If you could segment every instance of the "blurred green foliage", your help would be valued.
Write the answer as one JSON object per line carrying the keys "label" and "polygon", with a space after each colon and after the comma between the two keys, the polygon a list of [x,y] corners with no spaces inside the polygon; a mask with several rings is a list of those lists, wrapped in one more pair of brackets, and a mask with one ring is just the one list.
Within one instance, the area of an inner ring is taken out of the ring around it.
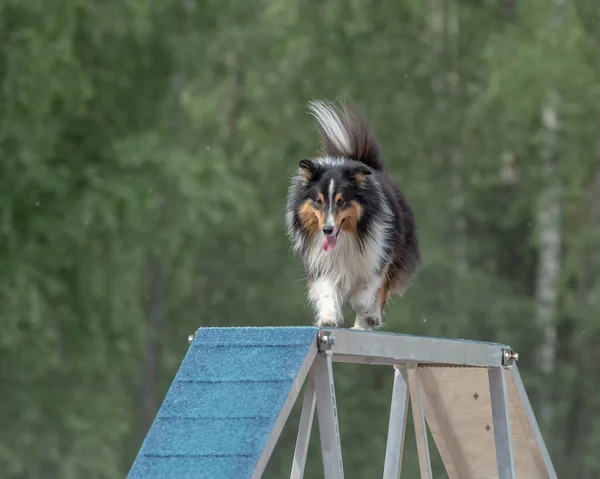
{"label": "blurred green foliage", "polygon": [[[543,430],[559,474],[586,479],[600,476],[600,384],[595,380],[599,363],[600,241],[600,64],[597,53],[600,9],[595,1],[435,0],[430,2],[288,1],[161,1],[4,0],[0,5],[0,467],[1,478],[124,478],[187,348],[187,336],[200,326],[312,324],[300,261],[290,255],[283,227],[285,193],[298,159],[316,152],[317,133],[305,107],[309,98],[346,98],[357,104],[371,122],[379,138],[390,169],[415,209],[425,264],[407,295],[388,305],[387,330],[497,341],[510,344],[521,354],[520,366],[532,397],[541,389],[554,414]],[[555,373],[542,376],[534,353],[545,339],[534,319],[539,242],[536,204],[546,180],[540,173],[545,92],[552,89],[562,98],[552,180],[561,185],[561,256],[555,326],[558,336]],[[339,364],[336,380],[347,478],[381,477],[393,372],[389,369]],[[289,475],[297,415],[296,409],[265,475],[274,478]],[[318,437],[313,431],[307,477],[322,477]],[[418,473],[414,446],[409,434],[404,470],[409,478]],[[433,467],[444,477],[437,455]]]}

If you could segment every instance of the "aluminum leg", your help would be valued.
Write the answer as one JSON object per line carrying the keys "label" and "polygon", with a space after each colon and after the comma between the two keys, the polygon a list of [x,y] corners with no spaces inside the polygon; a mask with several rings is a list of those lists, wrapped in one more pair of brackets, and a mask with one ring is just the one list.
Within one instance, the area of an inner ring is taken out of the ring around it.
{"label": "aluminum leg", "polygon": [[344,475],[343,468],[341,445],[337,412],[333,374],[331,352],[320,353],[315,360],[313,368],[316,396],[316,403],[321,445],[325,479],[343,479]]}
{"label": "aluminum leg", "polygon": [[290,479],[303,479],[304,473],[308,448],[313,420],[316,401],[315,390],[315,385],[312,370],[307,379],[297,438],[292,467]]}
{"label": "aluminum leg", "polygon": [[505,372],[503,367],[494,367],[488,369],[494,432],[499,479],[515,479],[510,423],[510,419],[508,413],[508,407]]}
{"label": "aluminum leg", "polygon": [[399,479],[401,471],[408,405],[409,396],[408,391],[406,372],[405,368],[396,366],[394,369],[394,379],[388,433],[383,478],[386,479]]}
{"label": "aluminum leg", "polygon": [[517,391],[523,403],[527,421],[531,429],[531,441],[537,445],[537,448],[532,446],[532,452],[541,476],[550,479],[558,479],[544,440],[543,438],[533,410],[516,364],[508,368]]}
{"label": "aluminum leg", "polygon": [[414,363],[407,366],[408,383],[409,387],[414,424],[420,472],[421,479],[432,479],[432,471],[428,444],[426,424],[423,409],[421,393],[421,388],[418,379],[418,367]]}

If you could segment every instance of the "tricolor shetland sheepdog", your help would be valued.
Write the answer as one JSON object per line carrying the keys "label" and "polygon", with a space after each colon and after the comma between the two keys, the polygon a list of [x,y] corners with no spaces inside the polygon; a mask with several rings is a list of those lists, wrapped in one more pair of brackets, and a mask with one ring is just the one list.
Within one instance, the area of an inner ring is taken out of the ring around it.
{"label": "tricolor shetland sheepdog", "polygon": [[304,158],[299,161],[298,169],[289,186],[286,208],[286,228],[294,251],[301,254],[308,280],[308,298],[316,313],[316,325],[322,327],[340,327],[343,323],[342,306],[348,299],[356,315],[353,329],[375,329],[382,326],[382,313],[388,297],[393,294],[403,294],[420,265],[420,255],[413,213],[407,201],[390,176],[385,172],[377,140],[366,121],[355,111],[341,104],[339,108],[329,102],[317,100],[309,102],[309,110],[316,120],[321,137],[322,155],[315,158]]}

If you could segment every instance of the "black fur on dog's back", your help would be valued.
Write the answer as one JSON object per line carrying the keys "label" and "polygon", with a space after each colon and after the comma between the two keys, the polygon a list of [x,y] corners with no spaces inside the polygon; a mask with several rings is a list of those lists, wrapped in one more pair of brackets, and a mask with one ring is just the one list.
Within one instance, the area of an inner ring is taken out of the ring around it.
{"label": "black fur on dog's back", "polygon": [[384,172],[376,173],[387,203],[391,210],[395,219],[393,227],[390,231],[388,242],[390,249],[390,261],[386,276],[388,290],[401,295],[407,287],[411,277],[416,273],[420,266],[420,253],[413,212],[407,200],[392,178]]}

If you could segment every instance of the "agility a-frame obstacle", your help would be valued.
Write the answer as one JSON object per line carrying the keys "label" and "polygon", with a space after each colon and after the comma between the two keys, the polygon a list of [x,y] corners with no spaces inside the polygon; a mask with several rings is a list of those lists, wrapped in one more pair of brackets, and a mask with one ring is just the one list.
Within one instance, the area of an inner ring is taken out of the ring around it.
{"label": "agility a-frame obstacle", "polygon": [[302,387],[306,384],[290,478],[303,478],[314,415],[316,408],[325,479],[342,479],[344,475],[333,375],[333,362],[343,362],[391,366],[393,386],[383,478],[400,478],[408,409],[412,412],[421,478],[432,478],[427,431],[428,426],[450,479],[517,478],[557,478],[515,363],[516,354],[503,344],[340,329],[283,328],[201,328],[191,340],[191,346],[130,471],[128,478],[257,478],[261,477]]}

